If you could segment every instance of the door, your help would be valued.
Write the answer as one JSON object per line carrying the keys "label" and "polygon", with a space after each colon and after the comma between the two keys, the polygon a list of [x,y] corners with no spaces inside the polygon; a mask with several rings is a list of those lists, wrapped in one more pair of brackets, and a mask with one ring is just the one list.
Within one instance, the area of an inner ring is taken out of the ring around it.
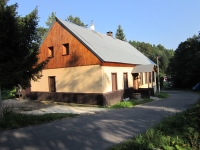
{"label": "door", "polygon": [[51,76],[50,78],[49,76],[49,92],[56,92],[56,87],[55,76]]}

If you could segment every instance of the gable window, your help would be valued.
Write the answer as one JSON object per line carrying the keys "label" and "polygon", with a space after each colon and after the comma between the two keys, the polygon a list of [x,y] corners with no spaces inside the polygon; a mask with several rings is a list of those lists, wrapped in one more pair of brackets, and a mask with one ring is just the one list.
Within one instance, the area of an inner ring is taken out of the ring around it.
{"label": "gable window", "polygon": [[55,76],[51,76],[47,77],[49,78],[49,92],[56,92],[56,85]]}
{"label": "gable window", "polygon": [[128,87],[128,74],[126,73],[123,74],[124,85],[124,89],[127,89]]}
{"label": "gable window", "polygon": [[54,50],[53,45],[52,47],[48,47],[48,57],[54,57]]}
{"label": "gable window", "polygon": [[63,53],[62,51],[63,54],[61,55],[69,55],[69,43],[65,44],[63,44]]}
{"label": "gable window", "polygon": [[112,91],[116,91],[117,89],[117,73],[113,73],[111,74],[112,80]]}

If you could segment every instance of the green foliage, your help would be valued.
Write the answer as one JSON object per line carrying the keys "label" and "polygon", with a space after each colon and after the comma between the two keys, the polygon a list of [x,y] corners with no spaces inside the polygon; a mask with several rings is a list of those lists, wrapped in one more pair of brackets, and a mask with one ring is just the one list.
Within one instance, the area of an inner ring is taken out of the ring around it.
{"label": "green foliage", "polygon": [[40,38],[37,33],[38,18],[37,13],[38,13],[37,8],[35,9],[29,14],[24,17],[19,16],[16,10],[18,6],[16,4],[7,6],[7,0],[2,0],[0,3],[0,42],[0,50],[1,48],[0,55],[0,85],[2,89],[7,88],[13,88],[14,85],[20,84],[24,87],[30,86],[30,79],[36,80],[40,78],[42,69],[48,61],[48,60],[38,63],[39,57],[38,59]]}
{"label": "green foliage", "polygon": [[138,50],[141,52],[150,59],[156,63],[157,63],[157,56],[159,59],[158,58],[159,64],[159,68],[160,76],[165,76],[163,75],[167,74],[167,70],[170,60],[173,56],[174,55],[174,51],[171,49],[167,49],[163,46],[160,44],[156,46],[154,45],[152,45],[148,43],[136,41],[130,41],[128,42]]}
{"label": "green foliage", "polygon": [[3,101],[5,99],[10,99],[15,97],[16,89],[15,88],[11,90],[2,90],[2,97]]}
{"label": "green foliage", "polygon": [[200,123],[200,98],[198,102],[193,108],[192,108],[185,111],[186,112],[178,113],[173,116],[169,116],[162,119],[161,122],[149,129],[143,134],[138,135],[132,139],[129,140],[117,145],[110,148],[110,150],[130,150],[134,149],[147,150],[157,149],[170,150],[199,150],[200,148],[200,127],[199,129]]}
{"label": "green foliage", "polygon": [[200,56],[198,55],[197,55],[200,49],[200,42],[198,42],[198,37],[196,36],[191,37],[193,38],[189,38],[185,41],[180,43],[178,47],[175,51],[174,57],[171,59],[168,70],[169,74],[172,76],[174,87],[181,88],[190,88],[200,81],[200,71],[199,67],[200,61]]}
{"label": "green foliage", "polygon": [[48,17],[47,21],[45,22],[48,27],[52,27],[51,26],[54,22],[56,18],[56,13],[54,12],[52,12]]}
{"label": "green foliage", "polygon": [[38,27],[37,30],[37,34],[39,38],[39,44],[41,44],[45,37],[48,31],[48,29],[43,27]]}
{"label": "green foliage", "polygon": [[153,101],[150,99],[136,100],[132,99],[127,101],[117,103],[117,104],[110,106],[110,108],[127,108],[132,107],[136,105],[142,104],[145,103]]}
{"label": "green foliage", "polygon": [[67,18],[67,19],[64,20],[71,22],[75,24],[86,28],[88,25],[84,24],[80,19],[79,17],[74,17],[71,15],[70,14]]}
{"label": "green foliage", "polygon": [[168,93],[164,92],[159,92],[161,93],[156,93],[156,95],[155,96],[159,98],[166,98],[170,96]]}
{"label": "green foliage", "polygon": [[126,41],[125,35],[123,30],[121,26],[122,25],[118,25],[118,29],[117,29],[115,37],[118,39],[123,40],[121,41]]}

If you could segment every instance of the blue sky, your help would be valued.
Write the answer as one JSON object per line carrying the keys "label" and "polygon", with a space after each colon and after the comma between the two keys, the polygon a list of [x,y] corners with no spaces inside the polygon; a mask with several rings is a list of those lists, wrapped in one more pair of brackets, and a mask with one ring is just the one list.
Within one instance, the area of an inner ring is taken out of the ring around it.
{"label": "blue sky", "polygon": [[66,19],[70,15],[79,17],[85,24],[90,24],[92,19],[93,20],[95,27],[96,32],[105,33],[108,31],[112,31],[115,35],[119,23],[124,31],[127,41],[132,40],[158,45],[159,44],[163,45],[166,49],[176,49],[180,43],[184,41],[188,38],[198,34],[200,30],[200,0],[132,0],[101,0],[97,1],[91,0],[9,0],[8,5],[18,3],[18,8],[17,10],[19,15],[24,16],[31,12],[38,5],[38,14],[40,18],[39,26],[46,27],[45,23],[48,17],[52,12],[56,12],[56,16],[61,19]]}

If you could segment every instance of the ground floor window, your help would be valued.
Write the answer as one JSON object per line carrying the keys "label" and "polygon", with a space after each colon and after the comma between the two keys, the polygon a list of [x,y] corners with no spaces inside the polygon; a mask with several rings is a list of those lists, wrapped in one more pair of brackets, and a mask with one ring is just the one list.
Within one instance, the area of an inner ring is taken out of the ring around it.
{"label": "ground floor window", "polygon": [[126,73],[123,74],[124,85],[124,89],[127,89],[128,87],[128,74]]}

